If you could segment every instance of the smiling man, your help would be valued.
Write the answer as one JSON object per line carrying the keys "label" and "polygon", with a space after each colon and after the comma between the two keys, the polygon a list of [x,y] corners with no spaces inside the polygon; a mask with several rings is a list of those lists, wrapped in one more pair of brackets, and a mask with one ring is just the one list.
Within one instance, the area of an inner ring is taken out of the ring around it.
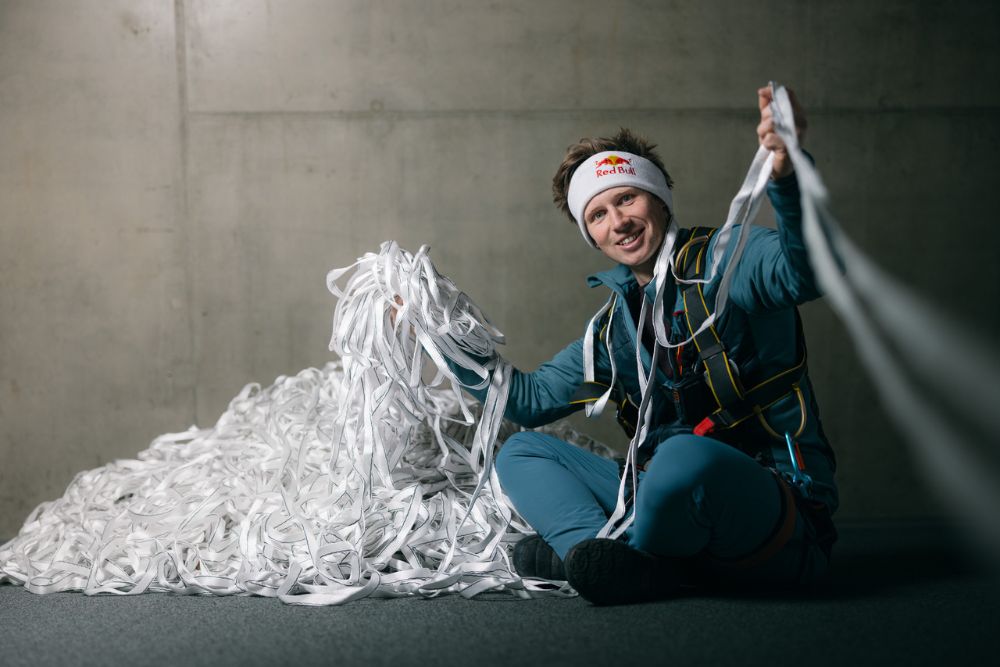
{"label": "smiling man", "polygon": [[[528,427],[544,424],[591,404],[618,403],[619,421],[631,439],[643,414],[647,423],[636,452],[637,485],[623,463],[604,459],[545,434],[519,432],[505,443],[496,462],[500,482],[516,508],[538,533],[516,545],[513,562],[521,576],[568,580],[586,599],[602,605],[666,598],[682,587],[727,584],[798,585],[813,582],[826,572],[836,532],[830,518],[836,508],[835,457],[825,437],[805,363],[805,344],[796,306],[819,295],[803,244],[798,186],[794,170],[770,117],[771,89],[759,89],[758,142],[775,154],[767,193],[777,216],[777,230],[752,227],[743,253],[732,273],[727,306],[713,321],[708,319],[733,247],[721,251],[721,264],[712,272],[720,237],[713,228],[681,229],[673,225],[672,181],[652,145],[624,129],[611,138],[584,139],[570,147],[553,180],[554,202],[578,226],[585,241],[616,263],[614,268],[590,277],[590,286],[610,289],[609,305],[589,325],[590,331],[533,372],[514,371],[506,416]],[[615,539],[597,537],[617,509],[634,520]],[[661,253],[672,252],[661,292],[662,308],[658,308],[654,271]],[[796,102],[796,123],[801,132],[805,119]],[[662,313],[662,328],[653,321],[653,312]],[[623,473],[625,494],[618,497]]]}

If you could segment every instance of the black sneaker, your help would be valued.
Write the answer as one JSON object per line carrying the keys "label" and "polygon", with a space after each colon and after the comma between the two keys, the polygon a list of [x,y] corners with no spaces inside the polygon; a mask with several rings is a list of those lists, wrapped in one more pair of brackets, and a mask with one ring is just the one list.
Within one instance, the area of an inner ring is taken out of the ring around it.
{"label": "black sneaker", "polygon": [[523,577],[531,577],[552,580],[566,580],[566,573],[563,562],[552,548],[538,535],[532,535],[521,540],[515,545],[513,553],[513,564],[518,574]]}
{"label": "black sneaker", "polygon": [[676,593],[682,581],[680,564],[677,559],[659,557],[631,547],[620,541],[603,538],[587,539],[576,545],[567,553],[565,569],[569,583],[583,598],[597,605],[611,605],[653,601],[670,597]]}

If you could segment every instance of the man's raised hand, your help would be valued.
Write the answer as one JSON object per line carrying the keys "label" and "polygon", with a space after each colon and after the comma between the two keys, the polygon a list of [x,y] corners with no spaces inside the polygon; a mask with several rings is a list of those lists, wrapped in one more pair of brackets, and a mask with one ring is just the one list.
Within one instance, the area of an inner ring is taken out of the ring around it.
{"label": "man's raised hand", "polygon": [[[773,178],[779,178],[789,175],[794,169],[786,149],[784,142],[775,131],[773,118],[770,106],[773,94],[771,87],[767,86],[757,90],[760,113],[760,121],[757,130],[760,145],[774,152],[774,158],[772,174]],[[804,112],[795,95],[791,89],[786,89],[792,106],[797,138],[801,144],[807,124]]]}

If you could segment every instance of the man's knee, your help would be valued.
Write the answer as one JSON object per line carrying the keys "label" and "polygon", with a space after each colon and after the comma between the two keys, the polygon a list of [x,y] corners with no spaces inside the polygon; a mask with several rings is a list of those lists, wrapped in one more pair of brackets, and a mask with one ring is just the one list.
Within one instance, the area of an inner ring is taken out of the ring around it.
{"label": "man's knee", "polygon": [[550,443],[541,434],[526,431],[513,434],[505,441],[496,457],[495,466],[502,483],[504,475],[509,475],[512,469],[516,468],[519,464],[523,464],[526,458],[550,457],[551,451]]}
{"label": "man's knee", "polygon": [[704,492],[705,487],[712,487],[727,476],[730,455],[739,453],[723,443],[704,437],[686,434],[671,437],[660,443],[653,458],[647,466],[643,483],[646,500],[655,504],[670,503],[681,497],[691,499]]}
{"label": "man's knee", "polygon": [[708,438],[687,434],[671,436],[659,444],[653,457],[647,466],[647,472],[653,472],[648,476],[678,481],[685,480],[693,481],[702,479],[722,463],[728,446]]}
{"label": "man's knee", "polygon": [[656,512],[679,503],[702,510],[713,504],[710,499],[720,500],[724,504],[734,502],[743,502],[748,498],[760,498],[778,501],[772,475],[746,454],[718,440],[687,434],[669,437],[659,445],[653,458],[648,465],[640,489],[640,503],[650,511]]}

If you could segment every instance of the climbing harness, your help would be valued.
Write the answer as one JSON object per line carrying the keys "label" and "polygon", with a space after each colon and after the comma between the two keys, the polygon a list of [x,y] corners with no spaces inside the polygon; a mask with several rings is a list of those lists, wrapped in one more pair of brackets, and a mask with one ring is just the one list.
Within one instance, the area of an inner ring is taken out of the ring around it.
{"label": "climbing harness", "polygon": [[[710,318],[703,291],[705,262],[704,257],[709,243],[716,230],[712,228],[696,228],[684,231],[690,237],[677,252],[676,266],[685,278],[682,293],[684,322],[698,353],[695,361],[686,374],[681,371],[670,394],[671,402],[662,404],[656,420],[661,424],[683,419],[695,423],[693,432],[697,435],[708,435],[732,428],[753,417],[759,419],[767,431],[776,438],[783,437],[771,429],[764,417],[764,412],[776,402],[792,394],[798,396],[802,418],[796,437],[805,429],[806,410],[800,386],[806,370],[806,348],[800,320],[796,311],[796,343],[798,352],[795,364],[757,383],[748,389],[743,387],[736,364],[729,356]],[[612,388],[598,380],[582,383],[571,400],[571,404],[592,405],[605,395],[618,405],[617,420],[630,439],[635,436],[640,411],[620,383]],[[599,341],[610,335],[610,316],[600,321]],[[613,314],[618,295],[610,301]]]}
{"label": "climbing harness", "polygon": [[[710,316],[703,293],[703,258],[713,232],[702,234],[697,230],[682,251],[682,267],[688,281],[682,291],[685,321],[693,339],[704,371],[703,376],[716,406],[712,412],[701,419],[694,428],[695,435],[707,435],[736,426],[749,418],[756,416],[766,425],[763,414],[766,409],[786,396],[798,392],[806,370],[806,347],[799,316],[796,309],[797,345],[797,361],[789,368],[783,370],[747,389],[743,387],[736,364],[729,356],[713,324],[703,326]],[[797,435],[803,430],[806,413],[804,404],[800,406],[803,421]],[[690,261],[691,254],[695,254],[694,261]]]}

